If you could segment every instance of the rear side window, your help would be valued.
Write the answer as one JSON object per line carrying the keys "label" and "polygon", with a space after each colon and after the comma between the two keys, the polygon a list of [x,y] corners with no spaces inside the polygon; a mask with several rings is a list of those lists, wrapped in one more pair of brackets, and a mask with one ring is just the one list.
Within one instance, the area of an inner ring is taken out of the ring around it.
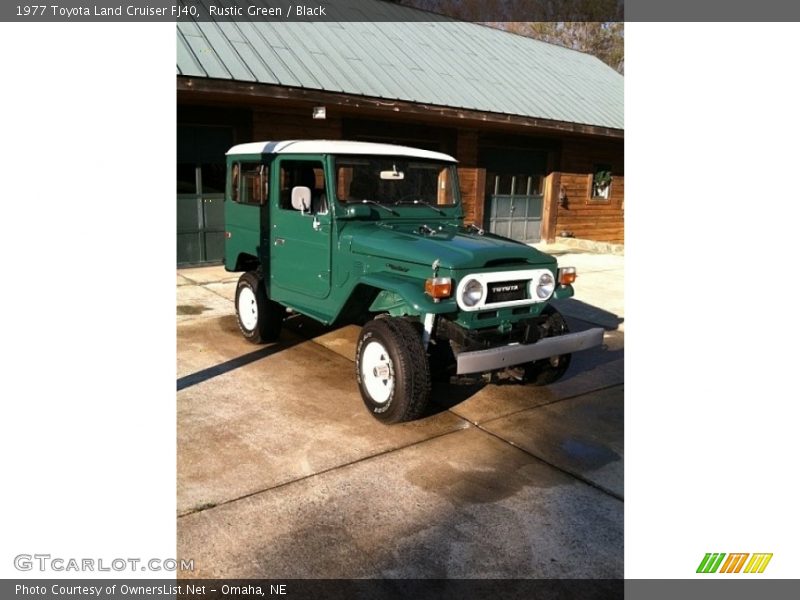
{"label": "rear side window", "polygon": [[269,195],[269,166],[261,163],[250,163],[238,162],[233,164],[231,179],[232,200],[238,203],[260,205],[267,203]]}

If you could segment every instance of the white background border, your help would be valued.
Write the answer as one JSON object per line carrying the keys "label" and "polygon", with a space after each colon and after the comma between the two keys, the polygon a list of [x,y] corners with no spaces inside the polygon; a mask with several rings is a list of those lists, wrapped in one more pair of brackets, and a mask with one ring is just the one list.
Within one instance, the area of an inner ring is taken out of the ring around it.
{"label": "white background border", "polygon": [[20,577],[11,562],[18,553],[45,553],[66,558],[172,558],[175,554],[175,385],[175,24],[79,23],[1,24],[0,33],[2,64],[2,122],[0,140],[2,175],[2,286],[0,314],[3,356],[0,381],[2,478],[0,544],[0,577]]}
{"label": "white background border", "polygon": [[797,339],[799,331],[795,268],[800,195],[798,180],[800,131],[797,59],[800,54],[799,24],[633,24],[626,24],[626,272],[625,573],[634,578],[692,577],[705,552],[774,552],[774,557],[762,577],[793,577],[799,572],[797,466],[798,455]]}

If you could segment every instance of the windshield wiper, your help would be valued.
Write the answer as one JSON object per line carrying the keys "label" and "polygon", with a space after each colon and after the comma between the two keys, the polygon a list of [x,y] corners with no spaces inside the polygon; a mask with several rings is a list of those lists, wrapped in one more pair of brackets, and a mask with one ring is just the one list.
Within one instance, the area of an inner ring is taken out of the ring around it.
{"label": "windshield wiper", "polygon": [[385,206],[378,202],[370,199],[362,199],[361,202],[363,204],[368,204],[376,206],[381,208],[387,211],[393,215],[397,215],[398,213],[389,207]]}
{"label": "windshield wiper", "polygon": [[446,213],[440,209],[433,205],[429,203],[419,199],[413,200],[401,200],[394,203],[394,205],[406,204],[421,205],[428,207],[435,211],[441,215],[446,215]]}

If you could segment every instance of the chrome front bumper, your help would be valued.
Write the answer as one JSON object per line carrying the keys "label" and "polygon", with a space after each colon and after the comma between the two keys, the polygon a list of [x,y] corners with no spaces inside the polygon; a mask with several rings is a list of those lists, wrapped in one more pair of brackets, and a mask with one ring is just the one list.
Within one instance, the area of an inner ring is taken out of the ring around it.
{"label": "chrome front bumper", "polygon": [[589,330],[542,339],[532,344],[515,344],[477,351],[459,353],[457,357],[457,374],[463,374],[485,372],[509,367],[553,356],[572,353],[601,345],[603,340],[604,328],[594,328]]}

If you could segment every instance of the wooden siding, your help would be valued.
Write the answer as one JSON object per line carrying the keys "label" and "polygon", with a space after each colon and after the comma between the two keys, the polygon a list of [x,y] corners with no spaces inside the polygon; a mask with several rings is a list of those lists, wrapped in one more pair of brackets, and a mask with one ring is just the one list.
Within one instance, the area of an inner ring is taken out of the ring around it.
{"label": "wooden siding", "polygon": [[283,111],[274,109],[268,111],[260,110],[253,111],[253,140],[321,139],[341,139],[342,124],[340,118],[330,116],[326,119],[312,119],[310,108],[302,111],[292,110]]}
{"label": "wooden siding", "polygon": [[553,242],[556,233],[556,222],[558,206],[558,202],[561,180],[561,173],[552,171],[544,178],[543,189],[543,209],[541,225],[541,240]]}
{"label": "wooden siding", "polygon": [[478,163],[478,135],[476,131],[470,130],[459,130],[457,137],[457,145],[455,157],[463,167],[475,167]]}
{"label": "wooden siding", "polygon": [[[574,237],[614,243],[624,243],[624,149],[622,143],[575,140],[565,140],[562,147],[561,158],[560,187],[566,194],[566,202],[561,203],[559,190],[554,190],[549,199],[551,211],[555,205],[555,222],[548,234],[548,241],[552,241],[564,232],[568,232]],[[606,164],[611,166],[613,179],[608,199],[591,198],[592,175],[597,164]]]}
{"label": "wooden siding", "polygon": [[486,170],[477,168],[458,168],[458,172],[461,196],[465,218],[465,223],[472,223],[483,228],[484,218],[485,194],[485,182]]}
{"label": "wooden siding", "polygon": [[478,160],[478,135],[476,131],[459,129],[457,133],[455,158],[459,161],[458,173],[460,186],[461,199],[465,217],[465,223],[483,227],[485,201],[485,181],[486,173],[485,169],[477,168]]}
{"label": "wooden siding", "polygon": [[394,144],[420,148],[454,155],[456,144],[456,135],[453,130],[442,127],[434,120],[428,123],[388,120],[379,121],[365,118],[353,118],[345,114],[342,119],[342,139]]}

